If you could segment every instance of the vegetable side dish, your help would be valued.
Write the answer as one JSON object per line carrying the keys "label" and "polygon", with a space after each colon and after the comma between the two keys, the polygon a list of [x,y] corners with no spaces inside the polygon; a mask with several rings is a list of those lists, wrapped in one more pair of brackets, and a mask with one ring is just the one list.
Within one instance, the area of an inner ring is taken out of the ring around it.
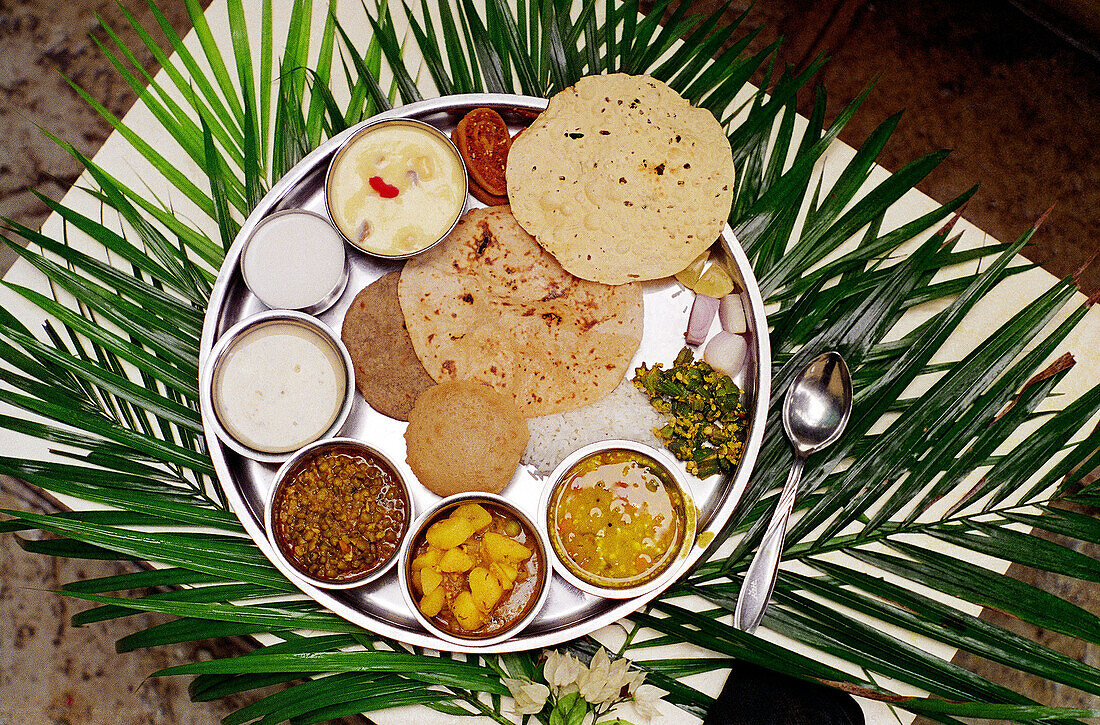
{"label": "vegetable side dish", "polygon": [[716,370],[704,361],[696,361],[691,350],[685,347],[678,355],[671,370],[664,370],[662,364],[657,363],[650,367],[644,364],[637,368],[633,379],[636,386],[647,393],[654,408],[670,417],[670,422],[655,432],[678,459],[685,461],[688,472],[703,479],[718,472],[731,473],[740,461],[747,428],[748,415],[741,400],[741,391],[729,376]]}
{"label": "vegetable side dish", "polygon": [[409,565],[411,585],[419,595],[413,595],[421,612],[440,628],[458,636],[488,637],[503,631],[522,618],[537,599],[544,582],[545,572],[541,571],[534,533],[516,517],[501,507],[491,504],[466,503],[455,508],[447,517],[437,520],[427,529],[422,540],[414,543],[414,557]]}
{"label": "vegetable side dish", "polygon": [[680,552],[686,529],[685,505],[681,491],[668,472],[652,458],[634,450],[614,449],[592,454],[573,465],[561,479],[550,500],[549,517],[552,543],[566,565],[579,578],[599,587],[628,588],[650,581],[662,573]]}
{"label": "vegetable side dish", "polygon": [[343,582],[365,577],[385,565],[396,553],[408,522],[408,505],[402,485],[395,474],[382,460],[358,451],[351,453],[338,450],[325,450],[309,459],[280,486],[273,503],[273,523],[276,541],[291,564],[308,576],[327,582]]}

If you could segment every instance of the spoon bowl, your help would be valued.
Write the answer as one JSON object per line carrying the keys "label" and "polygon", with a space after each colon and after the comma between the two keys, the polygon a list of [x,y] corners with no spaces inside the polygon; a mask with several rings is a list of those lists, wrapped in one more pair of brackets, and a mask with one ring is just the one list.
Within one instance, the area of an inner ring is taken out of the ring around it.
{"label": "spoon bowl", "polygon": [[843,432],[851,412],[853,393],[851,378],[846,362],[838,352],[829,351],[815,358],[802,370],[792,383],[785,397],[782,413],[783,427],[795,450],[803,455],[809,455],[835,442]]}
{"label": "spoon bowl", "polygon": [[842,356],[834,350],[815,357],[796,377],[785,394],[782,415],[783,428],[795,451],[794,462],[759,548],[746,573],[735,609],[735,622],[740,630],[753,632],[762,620],[774,589],[789,517],[791,513],[805,461],[809,455],[835,442],[842,433],[849,419],[853,400],[853,391],[850,372]]}

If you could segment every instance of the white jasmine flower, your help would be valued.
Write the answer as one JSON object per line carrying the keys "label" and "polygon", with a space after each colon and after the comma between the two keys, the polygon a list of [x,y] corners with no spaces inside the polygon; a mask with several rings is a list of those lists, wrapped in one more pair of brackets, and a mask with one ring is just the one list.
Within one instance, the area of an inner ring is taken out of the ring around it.
{"label": "white jasmine flower", "polygon": [[645,671],[637,670],[628,673],[626,683],[629,695],[633,696],[638,689],[643,683],[645,679]]}
{"label": "white jasmine flower", "polygon": [[594,655],[587,671],[582,674],[577,682],[580,694],[587,702],[594,705],[611,703],[619,699],[623,687],[627,682],[627,670],[630,664],[628,660],[622,659],[611,662],[606,651],[602,648]]}
{"label": "white jasmine flower", "polygon": [[608,676],[609,684],[617,685],[620,692],[623,687],[628,685],[633,678],[629,673],[631,662],[625,658],[620,658],[611,662]]}
{"label": "white jasmine flower", "polygon": [[636,711],[647,720],[659,714],[656,704],[669,693],[653,685],[643,684],[638,687],[634,694],[633,704]]}
{"label": "white jasmine flower", "polygon": [[551,688],[557,696],[576,689],[578,680],[587,669],[579,660],[568,654],[564,654],[555,650],[546,652],[547,659],[544,668],[544,677]]}
{"label": "white jasmine flower", "polygon": [[525,680],[506,678],[501,679],[509,690],[514,700],[513,709],[516,714],[521,715],[535,714],[541,711],[545,705],[550,693],[549,689],[546,685]]}
{"label": "white jasmine flower", "polygon": [[577,681],[580,695],[591,704],[598,704],[603,702],[610,665],[606,652],[601,648],[592,659],[587,670],[581,674]]}

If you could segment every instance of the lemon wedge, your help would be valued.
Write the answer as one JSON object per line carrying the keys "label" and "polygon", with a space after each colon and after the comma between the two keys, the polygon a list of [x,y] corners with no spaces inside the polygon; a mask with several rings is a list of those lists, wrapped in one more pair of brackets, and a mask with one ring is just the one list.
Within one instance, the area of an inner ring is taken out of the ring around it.
{"label": "lemon wedge", "polygon": [[675,275],[676,279],[694,292],[719,299],[731,293],[734,288],[732,277],[722,264],[712,257],[708,251],[699,256],[683,270]]}
{"label": "lemon wedge", "polygon": [[705,251],[700,255],[685,268],[675,275],[676,279],[690,289],[694,291],[694,285],[699,279],[703,272],[704,267],[709,257],[709,251]]}
{"label": "lemon wedge", "polygon": [[701,294],[720,299],[731,293],[735,287],[730,275],[721,265],[712,262],[705,270],[692,287],[697,294]]}

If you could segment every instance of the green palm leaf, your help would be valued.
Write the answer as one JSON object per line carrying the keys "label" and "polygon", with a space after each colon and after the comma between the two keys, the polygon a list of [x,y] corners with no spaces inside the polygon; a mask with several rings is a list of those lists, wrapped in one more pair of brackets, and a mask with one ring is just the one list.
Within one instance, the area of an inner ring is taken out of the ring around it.
{"label": "green palm leaf", "polygon": [[[164,81],[149,77],[114,31],[100,49],[207,179],[191,179],[123,121],[97,109],[218,231],[215,240],[151,192],[133,189],[59,140],[89,170],[101,219],[46,199],[65,226],[61,241],[7,220],[5,231],[42,251],[10,246],[51,281],[54,297],[16,284],[7,286],[51,317],[43,340],[3,310],[0,351],[6,370],[0,400],[33,416],[0,415],[0,428],[58,445],[58,461],[0,458],[0,472],[108,509],[53,515],[9,511],[0,531],[45,530],[61,538],[20,542],[28,551],[53,555],[154,561],[167,568],[68,584],[66,594],[98,605],[74,618],[82,624],[151,610],[176,617],[121,639],[120,652],[223,635],[264,634],[270,644],[242,657],[170,668],[157,674],[192,674],[191,697],[209,699],[279,683],[295,683],[235,713],[226,722],[309,722],[406,703],[503,719],[501,675],[537,675],[535,653],[487,657],[437,657],[382,641],[296,594],[228,513],[203,441],[197,402],[198,337],[215,273],[244,218],[273,183],[322,140],[376,113],[431,92],[417,83],[423,70],[440,93],[490,91],[548,95],[595,71],[650,72],[711,112],[727,127],[739,174],[730,223],[748,254],[769,304],[776,375],[767,436],[742,506],[701,566],[631,620],[652,637],[630,637],[627,654],[647,656],[659,645],[689,642],[714,657],[640,659],[640,664],[685,712],[701,715],[713,700],[680,678],[719,669],[735,658],[837,686],[943,722],[962,717],[1069,721],[1095,712],[1039,705],[891,635],[896,628],[1097,695],[1100,671],[965,612],[962,603],[985,605],[1086,641],[1100,641],[1100,618],[974,561],[977,555],[1097,582],[1100,566],[1072,548],[1023,534],[1020,525],[1086,542],[1100,542],[1096,519],[1064,509],[1063,502],[1100,500],[1100,484],[1083,484],[1082,477],[1100,461],[1100,431],[1080,435],[1100,408],[1100,386],[1051,412],[1050,401],[1072,362],[1045,367],[1087,310],[1063,311],[1074,291],[1065,281],[1040,294],[960,360],[936,357],[976,303],[999,283],[1026,270],[1014,257],[1035,230],[1012,242],[965,249],[952,227],[971,191],[893,227],[888,213],[944,156],[932,153],[878,182],[873,167],[899,119],[889,117],[842,163],[827,153],[863,98],[853,99],[827,127],[825,90],[815,88],[809,121],[799,133],[795,106],[822,61],[797,74],[774,71],[776,45],[748,54],[755,32],[724,21],[725,9],[690,17],[687,3],[660,1],[642,15],[636,1],[489,0],[482,12],[475,3],[401,3],[410,30],[401,38],[387,4],[365,7],[355,27],[337,20],[335,2],[315,11],[308,0],[295,0],[286,30],[275,29],[271,0],[262,0],[259,28],[249,28],[242,0],[228,2],[228,56],[195,0],[186,0],[198,50],[181,40],[155,5],[152,14],[175,54],[169,58],[130,13],[127,20],[164,70]],[[799,517],[788,536],[786,558],[801,567],[782,571],[766,626],[845,665],[841,668],[726,625],[744,571],[790,461],[778,422],[778,403],[795,370],[825,347],[841,349],[852,365],[858,392],[849,433],[807,469]],[[68,234],[83,234],[130,268],[129,272],[68,245]],[[895,334],[904,315],[929,302],[940,310],[903,334]],[[928,697],[901,696],[886,678],[923,690]],[[589,656],[596,644],[587,637],[564,646]],[[408,42],[416,44],[424,68],[406,62]],[[745,85],[757,73],[766,78],[767,95]],[[705,612],[676,600],[685,594],[703,598]],[[905,392],[921,378],[931,382],[920,396]],[[364,46],[352,38],[356,27],[369,33]],[[170,586],[138,596],[107,595]],[[322,27],[315,61],[310,37]],[[104,221],[123,220],[125,233]]]}

